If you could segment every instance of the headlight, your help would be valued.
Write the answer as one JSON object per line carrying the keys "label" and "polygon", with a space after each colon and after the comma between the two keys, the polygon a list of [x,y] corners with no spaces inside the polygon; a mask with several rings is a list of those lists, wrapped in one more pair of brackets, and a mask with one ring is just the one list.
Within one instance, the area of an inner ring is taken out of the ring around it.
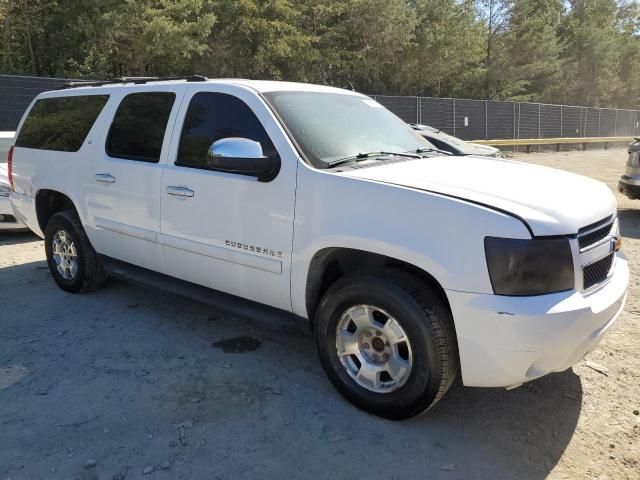
{"label": "headlight", "polygon": [[0,183],[0,196],[9,196],[9,194],[12,190],[10,186],[5,184]]}
{"label": "headlight", "polygon": [[495,294],[517,296],[547,294],[572,289],[575,284],[572,254],[568,238],[534,239],[530,240],[522,239],[511,239],[492,237],[485,237],[485,250],[488,268],[492,286]]}

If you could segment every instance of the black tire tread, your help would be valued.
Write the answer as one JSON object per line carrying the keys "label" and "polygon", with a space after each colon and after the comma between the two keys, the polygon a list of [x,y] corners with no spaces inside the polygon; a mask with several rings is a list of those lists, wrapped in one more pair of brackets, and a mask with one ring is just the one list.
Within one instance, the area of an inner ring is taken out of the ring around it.
{"label": "black tire tread", "polygon": [[[103,286],[107,279],[101,260],[91,244],[85,232],[77,212],[73,209],[68,209],[56,213],[52,216],[47,225],[46,231],[53,227],[57,218],[62,218],[70,224],[79,242],[78,250],[83,256],[84,270],[83,281],[76,293],[86,293],[94,291]],[[44,237],[49,238],[48,233]]]}
{"label": "black tire tread", "polygon": [[425,413],[443,398],[457,377],[459,365],[456,334],[452,316],[448,306],[429,286],[418,277],[404,271],[395,269],[385,269],[373,271],[358,271],[350,273],[341,278],[328,289],[325,295],[329,296],[346,284],[362,281],[386,282],[390,283],[414,300],[424,315],[424,319],[431,333],[431,340],[439,360],[439,369],[433,377],[437,377],[437,390],[428,405],[417,405],[412,409],[407,409],[401,414],[383,414],[386,418],[400,419],[413,417]]}
{"label": "black tire tread", "polygon": [[437,305],[443,302],[433,294],[432,290],[416,277],[407,273],[394,270],[391,276],[386,278],[394,283],[417,301],[434,333],[433,341],[436,345],[440,359],[440,384],[436,395],[431,403],[424,411],[425,413],[444,396],[456,379],[459,369],[457,342],[453,320],[448,308],[443,305],[441,314],[436,314],[429,305]]}

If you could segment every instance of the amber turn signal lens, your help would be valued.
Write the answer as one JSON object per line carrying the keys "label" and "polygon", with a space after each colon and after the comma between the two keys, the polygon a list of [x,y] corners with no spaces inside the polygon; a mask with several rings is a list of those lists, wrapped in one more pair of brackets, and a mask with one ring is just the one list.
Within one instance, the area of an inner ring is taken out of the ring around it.
{"label": "amber turn signal lens", "polygon": [[622,241],[622,237],[618,236],[615,241],[614,245],[614,249],[616,252],[620,250],[621,249]]}

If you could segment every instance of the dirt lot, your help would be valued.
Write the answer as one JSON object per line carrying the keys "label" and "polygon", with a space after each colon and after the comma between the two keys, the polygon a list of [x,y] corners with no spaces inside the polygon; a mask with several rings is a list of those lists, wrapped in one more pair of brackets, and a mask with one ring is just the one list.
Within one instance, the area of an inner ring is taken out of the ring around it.
{"label": "dirt lot", "polygon": [[[341,399],[325,377],[306,327],[283,317],[279,322],[231,317],[194,302],[115,281],[97,293],[71,296],[56,288],[45,265],[42,241],[28,234],[0,234],[0,479],[131,479],[380,478],[384,479],[629,478],[640,479],[640,288],[638,274],[640,270],[640,201],[632,202],[618,195],[625,251],[633,270],[627,309],[599,347],[586,358],[608,369],[602,374],[581,362],[572,369],[511,390],[453,387],[444,400],[424,417],[404,422],[387,422],[357,410]],[[613,191],[625,164],[624,150],[521,155],[517,158],[589,175],[608,183]],[[216,342],[240,336],[255,337],[257,349],[239,353]]]}

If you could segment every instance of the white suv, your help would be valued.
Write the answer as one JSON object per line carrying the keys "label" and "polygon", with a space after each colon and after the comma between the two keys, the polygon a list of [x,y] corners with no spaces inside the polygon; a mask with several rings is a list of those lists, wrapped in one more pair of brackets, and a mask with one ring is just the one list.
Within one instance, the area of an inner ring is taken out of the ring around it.
{"label": "white suv", "polygon": [[21,121],[9,171],[15,191],[10,195],[17,216],[44,240],[52,278],[67,292],[85,292],[98,288],[109,273],[132,278],[229,305],[260,303],[310,320],[324,368],[337,389],[357,406],[387,418],[406,418],[424,412],[444,395],[459,371],[465,386],[510,387],[569,367],[593,349],[623,309],[629,277],[627,262],[618,252],[619,234],[614,195],[604,184],[577,175],[502,159],[445,156],[374,100],[354,92],[305,84],[194,77],[177,80],[138,79],[78,86],[39,95]]}

